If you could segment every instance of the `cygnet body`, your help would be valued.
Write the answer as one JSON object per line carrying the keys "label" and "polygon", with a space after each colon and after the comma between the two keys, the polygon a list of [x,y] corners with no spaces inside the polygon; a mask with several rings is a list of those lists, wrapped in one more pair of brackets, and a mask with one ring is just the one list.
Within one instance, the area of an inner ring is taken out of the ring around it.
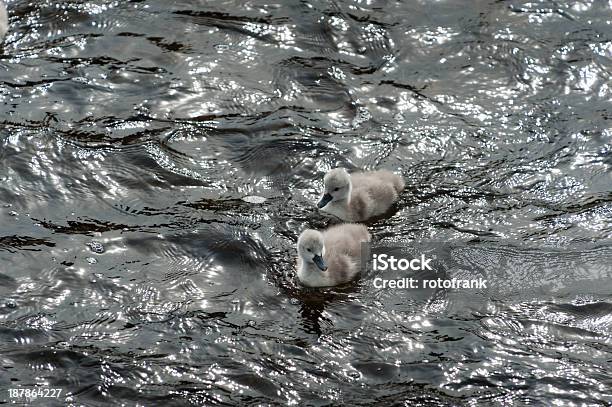
{"label": "cygnet body", "polygon": [[8,30],[9,23],[8,19],[8,15],[6,7],[3,1],[1,0],[0,1],[0,41],[2,41]]}
{"label": "cygnet body", "polygon": [[301,283],[310,287],[321,287],[334,286],[346,283],[352,280],[359,274],[361,265],[361,243],[370,241],[370,235],[365,226],[356,224],[342,224],[333,226],[322,232],[310,229],[303,230],[299,238],[297,244],[298,255],[297,260],[297,275]]}
{"label": "cygnet body", "polygon": [[344,169],[338,168],[330,171],[324,176],[324,193],[318,204],[320,209],[345,221],[357,222],[366,220],[372,217],[385,213],[398,198],[405,185],[402,176],[393,173],[385,170],[350,174]]}

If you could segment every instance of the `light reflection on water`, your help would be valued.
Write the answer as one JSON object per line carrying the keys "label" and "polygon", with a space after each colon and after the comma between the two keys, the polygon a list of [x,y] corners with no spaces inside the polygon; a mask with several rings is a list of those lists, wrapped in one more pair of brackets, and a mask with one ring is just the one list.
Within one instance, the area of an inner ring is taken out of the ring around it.
{"label": "light reflection on water", "polygon": [[[0,400],[8,400],[4,389],[37,385],[64,389],[62,401],[75,404],[287,404],[291,405],[358,404],[454,405],[459,404],[592,404],[608,402],[610,329],[612,325],[610,166],[610,6],[604,2],[492,2],[284,1],[279,3],[218,1],[64,2],[9,0],[11,26],[0,59],[0,327]],[[312,291],[296,285],[293,259],[295,238],[304,227],[323,228],[330,222],[314,208],[324,172],[338,165],[353,169],[387,168],[403,172],[408,188],[390,215],[367,224],[377,241],[387,243],[425,239],[456,243],[463,268],[452,270],[457,276],[485,274],[491,283],[487,292],[412,292],[373,289],[370,273],[349,287]]]}

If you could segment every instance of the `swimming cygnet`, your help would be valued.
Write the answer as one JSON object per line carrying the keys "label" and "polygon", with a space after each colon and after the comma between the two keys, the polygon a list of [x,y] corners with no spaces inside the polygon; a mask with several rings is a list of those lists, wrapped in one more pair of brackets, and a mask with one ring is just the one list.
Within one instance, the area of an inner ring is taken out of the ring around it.
{"label": "swimming cygnet", "polygon": [[330,171],[324,176],[324,193],[318,204],[319,208],[345,221],[364,221],[372,217],[385,213],[397,199],[399,194],[405,187],[402,176],[384,170],[350,174],[344,169],[338,168]]}
{"label": "swimming cygnet", "polygon": [[302,232],[297,243],[297,275],[302,284],[311,287],[322,287],[339,285],[350,281],[355,278],[360,271],[361,261],[361,243],[370,241],[370,235],[365,226],[356,224],[342,224],[333,226],[322,232],[308,228]]}
{"label": "swimming cygnet", "polygon": [[2,41],[6,33],[7,33],[9,24],[7,11],[4,2],[0,0],[0,41]]}

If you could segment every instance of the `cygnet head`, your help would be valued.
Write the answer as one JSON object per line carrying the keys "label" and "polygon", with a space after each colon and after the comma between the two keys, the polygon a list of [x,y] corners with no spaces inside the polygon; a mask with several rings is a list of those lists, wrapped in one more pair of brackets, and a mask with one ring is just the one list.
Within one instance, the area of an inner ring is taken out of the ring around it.
{"label": "cygnet head", "polygon": [[305,229],[298,238],[297,246],[298,254],[305,263],[313,263],[322,271],[327,271],[327,266],[323,258],[324,252],[325,252],[323,240],[323,235],[318,231],[310,229]]}
{"label": "cygnet head", "polygon": [[324,177],[324,192],[322,197],[318,204],[318,208],[323,208],[330,202],[340,201],[348,199],[351,193],[351,185],[350,176],[346,170],[341,168],[330,170]]}

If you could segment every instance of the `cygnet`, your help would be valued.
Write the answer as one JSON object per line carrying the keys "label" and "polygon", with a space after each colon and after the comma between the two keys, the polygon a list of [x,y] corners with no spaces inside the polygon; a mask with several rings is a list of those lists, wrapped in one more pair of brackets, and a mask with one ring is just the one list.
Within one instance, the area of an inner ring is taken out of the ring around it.
{"label": "cygnet", "polygon": [[398,198],[399,194],[404,188],[405,184],[402,176],[385,170],[350,174],[344,169],[339,168],[329,171],[324,178],[324,193],[318,204],[320,209],[345,221],[357,222],[366,220],[372,217],[385,213]]}
{"label": "cygnet", "polygon": [[365,226],[356,224],[341,224],[333,226],[322,232],[308,228],[302,232],[297,243],[297,275],[301,283],[310,287],[321,287],[334,286],[346,283],[352,280],[359,274],[361,267],[361,243],[370,241],[370,235]]}
{"label": "cygnet", "polygon": [[3,1],[1,0],[0,1],[0,41],[2,41],[8,30],[9,23],[8,18],[7,10],[5,5]]}

